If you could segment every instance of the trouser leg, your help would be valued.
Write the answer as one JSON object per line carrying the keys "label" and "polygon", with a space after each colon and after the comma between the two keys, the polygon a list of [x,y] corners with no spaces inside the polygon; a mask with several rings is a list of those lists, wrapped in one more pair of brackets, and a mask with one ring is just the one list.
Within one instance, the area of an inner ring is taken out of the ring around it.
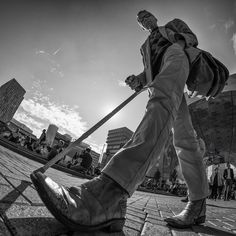
{"label": "trouser leg", "polygon": [[195,130],[194,130],[189,112],[185,97],[183,97],[181,104],[178,111],[177,117],[174,123],[174,144],[179,161],[181,170],[184,178],[188,187],[189,196],[190,200],[198,200],[204,198],[208,196],[208,183],[206,173],[205,166],[203,162],[203,156],[205,152],[205,145],[203,141],[198,139]]}
{"label": "trouser leg", "polygon": [[155,78],[151,85],[151,93],[147,105],[145,114],[142,120],[131,139],[119,152],[115,154],[102,171],[122,186],[129,194],[131,196],[136,189],[142,182],[145,176],[145,173],[153,166],[169,136],[170,131],[182,98],[185,83],[189,73],[189,66],[187,58],[181,47],[177,44],[174,44],[168,48],[163,58],[163,65],[159,74]]}

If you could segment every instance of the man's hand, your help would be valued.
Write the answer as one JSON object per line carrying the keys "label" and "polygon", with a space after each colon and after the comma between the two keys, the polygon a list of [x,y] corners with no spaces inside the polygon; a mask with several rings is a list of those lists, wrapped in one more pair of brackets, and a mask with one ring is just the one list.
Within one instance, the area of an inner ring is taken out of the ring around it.
{"label": "man's hand", "polygon": [[136,92],[140,91],[143,87],[143,86],[139,78],[134,75],[130,75],[130,76],[126,78],[125,82],[131,89],[136,91]]}

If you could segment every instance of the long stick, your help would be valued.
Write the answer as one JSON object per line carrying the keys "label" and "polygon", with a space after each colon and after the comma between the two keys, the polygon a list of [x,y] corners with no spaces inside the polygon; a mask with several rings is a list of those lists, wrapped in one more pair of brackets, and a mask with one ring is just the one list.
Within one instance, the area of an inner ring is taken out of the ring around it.
{"label": "long stick", "polygon": [[78,145],[85,139],[90,135],[96,130],[100,127],[113,116],[119,111],[126,105],[135,98],[138,94],[147,89],[146,87],[139,91],[134,93],[128,98],[123,102],[107,115],[87,131],[83,134],[75,141],[69,145],[66,149],[61,152],[48,162],[42,167],[34,171],[35,172],[41,172],[43,173],[50,167],[60,160],[74,147]]}

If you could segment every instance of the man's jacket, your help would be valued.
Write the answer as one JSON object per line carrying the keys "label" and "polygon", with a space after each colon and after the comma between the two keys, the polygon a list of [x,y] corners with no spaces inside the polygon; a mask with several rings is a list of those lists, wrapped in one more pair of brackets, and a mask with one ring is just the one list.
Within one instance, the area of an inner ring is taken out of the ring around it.
{"label": "man's jacket", "polygon": [[[181,39],[185,40],[186,47],[195,47],[198,45],[198,41],[196,36],[190,29],[185,22],[179,19],[174,19],[166,24],[165,26],[161,26],[159,27],[159,31],[163,34],[165,31],[166,36],[172,43],[176,42]],[[151,52],[150,47],[149,36],[147,39],[140,49],[143,56],[144,70],[144,74],[142,73],[138,76],[144,76],[145,74],[146,80],[146,84],[149,84],[153,79],[151,57]],[[182,33],[174,33],[176,32],[184,32]]]}

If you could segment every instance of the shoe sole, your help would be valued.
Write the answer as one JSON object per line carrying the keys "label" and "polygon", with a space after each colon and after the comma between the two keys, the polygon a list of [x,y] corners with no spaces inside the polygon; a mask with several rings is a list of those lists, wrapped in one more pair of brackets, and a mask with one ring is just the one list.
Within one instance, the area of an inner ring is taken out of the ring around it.
{"label": "shoe sole", "polygon": [[165,219],[165,222],[169,223],[167,224],[169,225],[176,228],[182,229],[186,228],[190,228],[192,226],[197,225],[204,224],[206,219],[206,216],[200,216],[202,217],[197,217],[199,218],[195,219],[193,223],[188,225],[182,225],[177,223],[177,222],[169,220],[171,221],[169,221]]}
{"label": "shoe sole", "polygon": [[64,225],[68,227],[70,229],[74,231],[88,232],[100,230],[111,233],[114,232],[118,232],[122,231],[125,222],[124,218],[117,219],[113,219],[103,223],[96,225],[83,225],[77,224],[67,218],[61,214],[61,213],[54,205],[49,199],[50,199],[45,190],[41,185],[40,181],[38,179],[35,174],[36,173],[31,173],[30,177],[41,199],[47,208],[56,219]]}

